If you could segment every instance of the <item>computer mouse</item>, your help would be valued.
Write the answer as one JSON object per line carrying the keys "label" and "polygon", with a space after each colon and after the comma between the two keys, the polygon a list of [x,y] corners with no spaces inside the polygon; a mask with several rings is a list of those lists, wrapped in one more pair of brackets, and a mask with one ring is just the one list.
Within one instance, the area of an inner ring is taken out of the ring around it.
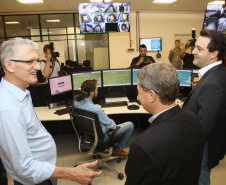
{"label": "computer mouse", "polygon": [[138,105],[133,104],[126,107],[130,110],[136,110],[140,108]]}

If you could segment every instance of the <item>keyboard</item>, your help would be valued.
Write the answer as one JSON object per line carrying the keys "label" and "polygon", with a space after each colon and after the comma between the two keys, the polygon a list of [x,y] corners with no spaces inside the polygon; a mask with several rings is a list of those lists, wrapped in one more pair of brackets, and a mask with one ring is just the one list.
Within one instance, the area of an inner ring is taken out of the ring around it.
{"label": "keyboard", "polygon": [[107,107],[114,107],[123,106],[127,106],[127,101],[124,101],[120,102],[114,102],[102,103],[101,106],[102,108]]}
{"label": "keyboard", "polygon": [[68,107],[60,109],[59,109],[54,112],[54,114],[61,115],[68,114],[70,112],[70,108]]}

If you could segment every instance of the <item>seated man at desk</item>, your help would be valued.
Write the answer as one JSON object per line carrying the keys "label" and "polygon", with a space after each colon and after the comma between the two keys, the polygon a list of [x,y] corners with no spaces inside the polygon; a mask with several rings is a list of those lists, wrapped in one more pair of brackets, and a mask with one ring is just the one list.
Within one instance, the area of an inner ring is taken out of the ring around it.
{"label": "seated man at desk", "polygon": [[[88,93],[88,97],[80,101],[76,101],[74,102],[74,106],[80,108],[95,112],[98,114],[99,120],[101,124],[103,132],[105,136],[104,140],[107,142],[109,139],[108,135],[106,134],[109,128],[110,129],[115,129],[116,127],[114,120],[110,119],[105,113],[103,109],[99,106],[98,105],[94,105],[93,100],[93,99],[97,97],[98,89],[96,80],[87,80],[83,82],[80,89]],[[114,135],[116,138],[117,136],[123,134],[121,133],[125,133],[125,136],[119,140],[118,147],[113,149],[113,154],[118,155],[125,156],[129,155],[127,154],[129,153],[123,150],[134,129],[134,126],[132,122],[129,121],[118,125],[120,128]]]}
{"label": "seated man at desk", "polygon": [[155,59],[154,61],[153,57],[145,55],[147,54],[147,49],[146,45],[143,44],[139,46],[139,51],[140,55],[137,57],[133,58],[132,62],[131,63],[130,67],[139,68],[141,68],[149,64],[155,63]]}

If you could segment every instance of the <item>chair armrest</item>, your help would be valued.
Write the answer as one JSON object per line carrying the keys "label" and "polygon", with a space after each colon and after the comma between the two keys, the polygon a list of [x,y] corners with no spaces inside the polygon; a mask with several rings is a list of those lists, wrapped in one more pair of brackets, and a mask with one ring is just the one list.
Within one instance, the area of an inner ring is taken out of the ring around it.
{"label": "chair armrest", "polygon": [[107,132],[108,136],[110,137],[114,136],[115,132],[122,127],[116,126],[116,129],[109,129]]}

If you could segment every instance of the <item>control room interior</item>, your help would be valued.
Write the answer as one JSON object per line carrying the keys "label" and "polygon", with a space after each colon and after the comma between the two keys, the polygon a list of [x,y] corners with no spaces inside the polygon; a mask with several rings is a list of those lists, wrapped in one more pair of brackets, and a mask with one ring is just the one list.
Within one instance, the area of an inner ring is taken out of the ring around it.
{"label": "control room interior", "polygon": [[[41,4],[22,4],[15,0],[9,0],[1,2],[0,11],[0,44],[5,40],[16,37],[29,38],[39,44],[39,57],[43,58],[43,53],[42,49],[43,45],[52,42],[55,44],[55,50],[60,52],[59,62],[66,66],[66,61],[73,61],[79,65],[83,66],[83,61],[87,60],[91,60],[91,66],[94,71],[100,71],[103,79],[103,70],[112,69],[128,69],[133,58],[139,56],[139,38],[151,38],[162,37],[162,43],[161,58],[157,57],[158,51],[147,52],[147,55],[152,56],[157,63],[160,62],[169,63],[168,56],[169,52],[174,46],[174,41],[178,39],[181,41],[181,47],[184,47],[188,39],[192,39],[192,28],[196,29],[196,38],[198,38],[203,25],[206,7],[212,0],[178,0],[170,4],[158,4],[145,0],[113,0],[113,2],[119,3],[123,2],[130,3],[130,32],[114,32],[102,34],[80,34],[79,25],[78,4],[80,0],[46,0]],[[79,153],[78,146],[78,142],[70,120],[61,120],[59,121],[42,121],[43,124],[52,135],[56,143],[58,156],[57,161],[57,166],[68,166],[72,167],[77,162],[92,159],[86,155]],[[46,107],[53,103],[58,103],[65,100],[70,103],[73,93],[71,91],[52,96],[50,94],[50,85],[43,83],[33,85],[28,88],[31,92],[33,103],[35,107]],[[133,84],[133,70],[129,68],[131,77],[131,83],[126,85],[103,87],[103,81],[99,88],[98,99],[94,102],[101,104],[107,96],[128,97],[129,101],[135,102],[141,107],[136,98],[137,96],[136,84]],[[108,115],[118,123],[129,120],[133,120],[135,125],[135,130],[125,149],[129,152],[129,147],[133,140],[143,132],[148,126],[148,120],[151,115],[150,114],[124,114]],[[223,159],[218,166],[213,169],[211,173],[211,185],[225,185],[226,159]],[[102,169],[103,173],[100,178],[93,179],[93,184],[124,184],[126,179],[120,180],[109,169]],[[181,85],[180,95],[177,101],[183,102],[191,90],[191,83],[189,86]],[[115,161],[110,162],[110,164],[124,173],[126,158],[120,164]],[[77,183],[64,180],[58,180],[58,184],[62,185],[77,184]],[[4,21],[17,21],[21,23],[15,25],[3,24]],[[48,19],[60,19],[60,22],[54,23],[49,23],[45,21]],[[189,73],[191,82],[197,71],[190,70]],[[9,185],[13,184],[12,178],[8,176],[9,180]],[[89,0],[85,0],[81,3],[89,3]],[[80,72],[72,70],[71,74]],[[54,109],[59,109],[63,106],[60,105]],[[71,81],[73,88],[73,74]],[[40,33],[40,24],[43,30]]]}

